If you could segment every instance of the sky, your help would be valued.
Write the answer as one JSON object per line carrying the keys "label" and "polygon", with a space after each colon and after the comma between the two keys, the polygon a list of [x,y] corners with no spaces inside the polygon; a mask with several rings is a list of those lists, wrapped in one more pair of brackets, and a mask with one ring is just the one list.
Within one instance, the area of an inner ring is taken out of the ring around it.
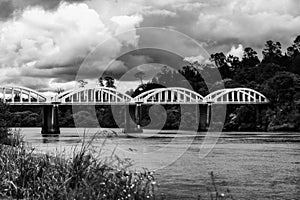
{"label": "sky", "polygon": [[124,90],[129,88],[124,86],[124,82],[134,87],[140,82],[134,75],[138,70],[146,73],[145,79],[149,79],[165,65],[175,68],[187,58],[205,60],[209,54],[221,52],[241,57],[244,48],[249,46],[261,53],[267,40],[280,41],[284,49],[289,46],[300,32],[300,4],[298,0],[167,0],[160,1],[153,0],[0,0],[0,84],[12,84],[24,86],[44,92],[54,90],[58,88],[69,89],[75,87],[76,80],[83,78],[89,80],[89,84],[96,84],[95,79],[102,75],[110,75],[116,78],[118,86]]}

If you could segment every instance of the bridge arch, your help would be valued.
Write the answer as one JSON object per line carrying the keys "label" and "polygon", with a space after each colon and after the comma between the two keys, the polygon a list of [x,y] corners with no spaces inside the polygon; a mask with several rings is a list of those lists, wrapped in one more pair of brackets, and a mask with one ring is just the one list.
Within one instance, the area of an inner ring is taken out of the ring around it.
{"label": "bridge arch", "polygon": [[21,103],[19,104],[30,103],[45,103],[48,101],[48,97],[42,94],[37,91],[33,90],[32,89],[20,86],[8,85],[3,85],[5,86],[0,86],[0,99],[1,99],[5,102],[16,104]]}
{"label": "bridge arch", "polygon": [[170,87],[172,88],[159,88],[147,91],[135,97],[134,100],[136,102],[140,102],[144,104],[189,104],[202,103],[204,98],[203,97],[203,96],[191,90],[184,88],[174,87]]}
{"label": "bridge arch", "polygon": [[132,98],[128,95],[120,92],[113,88],[103,87],[89,87],[85,88],[81,88],[74,90],[67,91],[57,96],[55,99],[61,103],[66,104],[70,103],[71,104],[78,104],[76,103],[85,104],[122,104],[131,102]]}
{"label": "bridge arch", "polygon": [[246,88],[233,88],[231,89],[223,89],[215,91],[205,97],[204,100],[205,102],[219,104],[261,104],[268,103],[268,99],[262,94],[252,89]]}

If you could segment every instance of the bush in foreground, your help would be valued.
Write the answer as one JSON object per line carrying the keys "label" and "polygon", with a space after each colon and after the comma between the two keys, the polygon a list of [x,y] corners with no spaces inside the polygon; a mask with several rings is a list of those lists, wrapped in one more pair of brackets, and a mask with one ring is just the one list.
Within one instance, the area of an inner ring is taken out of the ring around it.
{"label": "bush in foreground", "polygon": [[0,145],[0,197],[11,197],[17,199],[110,199],[155,199],[154,192],[155,181],[151,172],[135,173],[137,172],[127,171],[128,163],[120,160],[116,157],[111,161],[102,161],[95,157],[92,153],[88,151],[87,146],[83,145],[80,150],[73,155],[72,158],[64,159],[58,155],[54,156],[39,154],[35,154],[33,149],[30,151],[22,145],[16,147],[12,147]]}

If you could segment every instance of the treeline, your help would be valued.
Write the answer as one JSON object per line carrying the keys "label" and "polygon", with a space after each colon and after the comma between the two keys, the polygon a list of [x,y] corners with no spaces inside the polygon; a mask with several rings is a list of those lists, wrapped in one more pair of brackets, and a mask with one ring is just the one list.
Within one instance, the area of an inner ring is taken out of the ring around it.
{"label": "treeline", "polygon": [[[155,88],[168,87],[189,87],[200,94],[205,96],[211,92],[222,88],[222,84],[226,88],[244,87],[253,89],[265,95],[270,102],[262,111],[259,117],[260,121],[257,121],[256,107],[252,105],[234,106],[228,106],[226,119],[224,130],[233,131],[300,131],[300,36],[298,36],[290,47],[283,51],[281,43],[271,40],[266,42],[262,52],[263,58],[260,60],[256,51],[250,47],[245,48],[242,59],[231,55],[226,56],[223,52],[212,54],[210,59],[211,63],[202,64],[197,62],[188,64],[177,70],[171,70],[166,66],[161,72],[148,83],[143,83],[143,73],[140,72],[135,76],[141,80],[141,85],[134,90],[126,92],[133,97],[141,93]],[[124,124],[124,110],[121,108],[117,109],[119,113],[117,115],[110,106],[103,106],[90,108],[83,107],[74,113],[71,108],[60,108],[60,125],[63,127],[72,127],[76,126],[91,127],[95,126],[108,127],[116,127]],[[154,112],[149,114],[149,106],[143,108],[141,124],[150,128],[157,128],[172,129],[183,128],[187,129],[196,126],[196,117],[194,108],[187,108],[182,114],[179,106],[168,106],[163,106],[163,110],[159,111],[154,111],[159,108],[153,107]],[[35,110],[14,112],[11,122],[13,126],[40,126],[41,123],[40,110],[36,109]],[[222,75],[222,82],[216,82],[215,79],[217,70]],[[106,86],[115,85],[112,78],[106,80]],[[98,84],[103,86],[103,80],[101,77]],[[132,117],[134,118],[133,112],[131,112]]]}
{"label": "treeline", "polygon": [[[249,47],[245,48],[242,59],[231,55],[226,56],[223,52],[212,54],[210,60],[214,65],[208,63],[202,64],[197,62],[191,63],[178,70],[171,70],[166,66],[161,73],[150,82],[146,84],[142,84],[134,91],[129,91],[132,97],[151,89],[159,87],[189,87],[200,94],[204,96],[223,87],[228,88],[244,87],[253,89],[265,95],[270,102],[259,114],[257,118],[257,110],[254,105],[234,106],[228,106],[224,130],[233,131],[252,131],[256,130],[265,131],[300,131],[300,36],[297,36],[293,44],[284,51],[280,43],[270,40],[266,42],[262,53],[263,57],[262,61],[258,58],[258,54],[253,48]],[[168,119],[173,117],[173,111],[178,113],[178,109],[167,109]],[[220,72],[223,81],[220,83],[215,80],[218,72]],[[176,121],[180,121],[180,116],[175,116]],[[183,113],[187,115],[193,113]]]}

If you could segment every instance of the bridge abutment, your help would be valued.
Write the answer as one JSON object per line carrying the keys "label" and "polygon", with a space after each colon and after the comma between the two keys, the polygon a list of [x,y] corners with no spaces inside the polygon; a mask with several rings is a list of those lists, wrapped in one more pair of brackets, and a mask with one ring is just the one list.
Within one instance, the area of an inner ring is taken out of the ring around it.
{"label": "bridge abutment", "polygon": [[44,105],[42,109],[42,129],[41,133],[44,135],[56,135],[60,134],[60,130],[58,118],[58,105],[54,104],[56,105]]}

